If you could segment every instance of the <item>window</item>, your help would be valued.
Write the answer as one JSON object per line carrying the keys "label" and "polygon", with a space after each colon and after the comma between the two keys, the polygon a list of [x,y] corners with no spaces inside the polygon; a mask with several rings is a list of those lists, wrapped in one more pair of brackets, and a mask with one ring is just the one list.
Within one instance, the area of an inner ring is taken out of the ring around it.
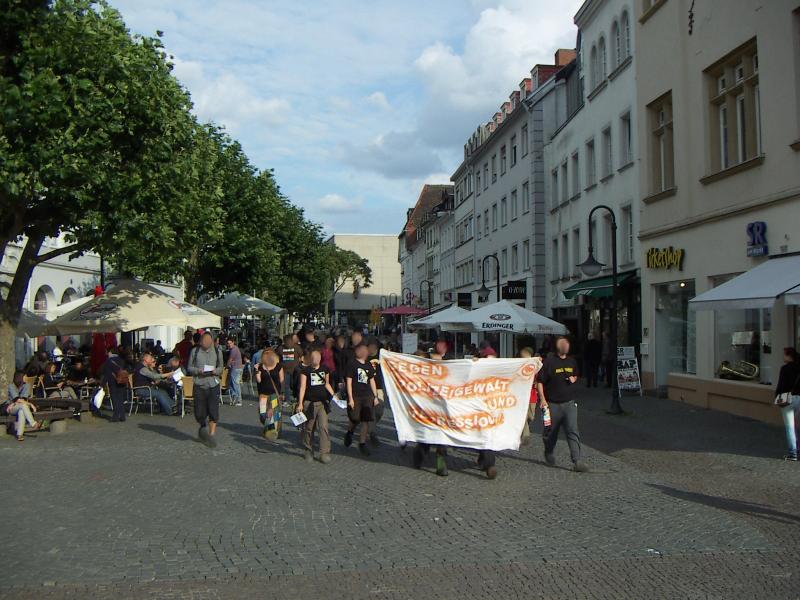
{"label": "window", "polygon": [[507,167],[507,157],[506,146],[505,144],[500,147],[500,174],[502,175],[506,173]]}
{"label": "window", "polygon": [[506,226],[508,223],[507,200],[506,197],[503,197],[500,202],[500,212],[501,222],[502,226]]}
{"label": "window", "polygon": [[556,280],[560,277],[559,272],[559,253],[558,255],[559,248],[558,239],[554,238],[552,241],[552,250],[551,254],[552,270],[552,279]]}
{"label": "window", "polygon": [[566,233],[562,235],[561,244],[561,278],[567,278],[570,276],[569,257],[568,239],[568,235]]}
{"label": "window", "polygon": [[612,265],[612,251],[613,243],[612,220],[611,215],[605,215],[602,219],[603,232],[604,236],[603,253],[601,262],[605,263],[606,269]]}
{"label": "window", "polygon": [[593,138],[586,142],[586,187],[588,188],[596,183],[595,156],[595,146]]}
{"label": "window", "polygon": [[516,135],[512,135],[510,143],[510,149],[511,154],[510,161],[511,161],[510,166],[513,167],[517,162],[517,140]]}
{"label": "window", "polygon": [[614,68],[622,61],[622,49],[619,25],[616,20],[612,23],[611,34],[611,63]]}
{"label": "window", "polygon": [[518,244],[513,244],[511,250],[511,273],[514,274],[518,273],[519,269]]}
{"label": "window", "polygon": [[650,138],[650,149],[649,153],[651,178],[652,182],[649,192],[655,194],[670,189],[674,186],[674,167],[673,144],[672,109],[671,91],[648,105],[648,121],[651,133]]}
{"label": "window", "polygon": [[518,197],[517,190],[515,189],[511,191],[511,221],[516,220],[518,216]]}
{"label": "window", "polygon": [[482,235],[481,220],[481,216],[479,213],[476,217],[476,229],[477,239],[481,239]]}
{"label": "window", "polygon": [[529,184],[527,181],[522,183],[522,212],[527,214],[530,210],[530,193]]}
{"label": "window", "polygon": [[496,154],[491,156],[491,162],[492,183],[495,183],[497,180],[496,157],[497,159]]}
{"label": "window", "polygon": [[613,155],[611,131],[610,126],[602,131],[603,152],[602,159],[602,174],[603,178],[610,176],[613,171]]}
{"label": "window", "polygon": [[590,56],[590,72],[591,84],[593,90],[599,85],[600,81],[599,75],[598,54],[597,48],[594,44],[591,49]]}
{"label": "window", "polygon": [[629,112],[621,117],[620,123],[621,127],[620,136],[620,161],[622,167],[633,161],[632,148],[632,138],[631,117]]}
{"label": "window", "polygon": [[696,334],[695,319],[696,311],[688,309],[688,301],[695,296],[694,281],[680,281],[655,286],[655,324],[656,356],[661,356],[656,367],[656,385],[666,385],[668,374],[672,372],[681,373],[696,373]]}
{"label": "window", "polygon": [[569,183],[568,176],[568,171],[567,162],[565,161],[561,166],[561,201],[566,203],[569,199],[569,192],[568,187]]}
{"label": "window", "polygon": [[622,208],[622,237],[624,245],[624,251],[623,262],[630,263],[635,262],[634,245],[634,227],[632,210],[632,206],[626,206]]}
{"label": "window", "polygon": [[477,170],[475,175],[476,181],[475,186],[477,195],[480,195],[481,191],[481,174],[480,170]]}
{"label": "window", "polygon": [[580,276],[580,268],[576,265],[581,259],[581,252],[582,252],[580,244],[580,228],[575,228],[572,233],[573,247],[573,259],[572,272],[573,276]]}
{"label": "window", "polygon": [[572,163],[571,167],[572,171],[572,197],[579,197],[581,189],[580,186],[580,181],[579,158],[577,151],[572,154]]}
{"label": "window", "polygon": [[521,150],[521,156],[524,157],[528,154],[528,147],[529,143],[528,136],[528,128],[527,124],[523,124],[521,128],[520,140]]}
{"label": "window", "polygon": [[601,37],[598,43],[598,74],[599,76],[598,85],[606,79],[607,75],[607,62],[606,43],[604,37]]}
{"label": "window", "polygon": [[627,11],[623,11],[620,24],[620,40],[621,48],[620,63],[630,56],[631,56],[631,48],[630,25],[629,15]]}
{"label": "window", "polygon": [[487,161],[484,165],[484,179],[483,188],[484,190],[488,189],[489,183],[489,170],[488,163]]}
{"label": "window", "polygon": [[508,252],[507,248],[503,248],[501,254],[501,275],[506,278],[508,274]]}
{"label": "window", "polygon": [[592,219],[590,226],[590,238],[594,253],[596,258],[600,258],[600,241],[597,236],[597,226],[596,219]]}
{"label": "window", "polygon": [[490,224],[489,217],[489,211],[487,208],[484,212],[484,235],[487,236],[489,235]]}
{"label": "window", "polygon": [[527,271],[530,267],[530,244],[529,240],[524,240],[522,244],[522,250],[523,270]]}
{"label": "window", "polygon": [[758,64],[756,42],[754,38],[705,70],[711,109],[711,114],[715,116],[709,123],[712,143],[709,149],[712,171],[719,171],[761,155],[760,99],[758,97]]}
{"label": "window", "polygon": [[558,169],[553,169],[551,173],[551,192],[552,204],[553,208],[557,207],[559,203],[558,200]]}
{"label": "window", "polygon": [[492,229],[496,231],[498,227],[498,223],[497,219],[498,213],[497,209],[497,205],[495,202],[492,206]]}

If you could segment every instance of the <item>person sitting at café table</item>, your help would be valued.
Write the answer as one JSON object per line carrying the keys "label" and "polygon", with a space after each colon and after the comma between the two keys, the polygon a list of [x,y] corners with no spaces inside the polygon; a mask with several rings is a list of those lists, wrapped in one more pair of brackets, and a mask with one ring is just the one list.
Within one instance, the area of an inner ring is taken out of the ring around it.
{"label": "person sitting at caf\u00e9 table", "polygon": [[66,376],[66,384],[77,393],[79,392],[82,387],[92,384],[94,384],[94,378],[90,377],[89,371],[86,367],[82,358],[76,358],[73,362]]}
{"label": "person sitting at caf\u00e9 table", "polygon": [[65,380],[56,377],[57,364],[53,362],[47,364],[43,380],[44,390],[47,395],[52,398],[58,398],[74,400],[78,399],[75,390],[71,387],[67,385]]}
{"label": "person sitting at caf\u00e9 table", "polygon": [[158,403],[162,413],[166,415],[173,415],[174,407],[174,401],[169,392],[160,385],[168,383],[173,374],[172,371],[165,373],[160,373],[155,369],[156,363],[155,356],[150,352],[144,352],[140,362],[136,365],[133,376],[133,382],[137,397],[146,399],[155,398]]}
{"label": "person sitting at caf\u00e9 table", "polygon": [[15,371],[12,383],[8,387],[8,399],[0,405],[0,415],[8,415],[17,417],[15,427],[16,436],[18,441],[24,441],[24,432],[26,423],[35,430],[42,428],[42,423],[35,420],[32,414],[37,411],[37,407],[30,401],[32,394],[30,387],[24,380],[24,373],[21,371]]}

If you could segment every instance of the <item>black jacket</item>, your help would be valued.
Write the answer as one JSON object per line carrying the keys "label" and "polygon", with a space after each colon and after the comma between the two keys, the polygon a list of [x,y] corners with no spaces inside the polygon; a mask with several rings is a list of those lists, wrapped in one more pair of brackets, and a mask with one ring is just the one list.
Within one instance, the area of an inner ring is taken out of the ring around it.
{"label": "black jacket", "polygon": [[800,395],[800,363],[796,362],[790,362],[784,364],[780,369],[778,381],[775,393],[776,395],[788,392],[794,395]]}

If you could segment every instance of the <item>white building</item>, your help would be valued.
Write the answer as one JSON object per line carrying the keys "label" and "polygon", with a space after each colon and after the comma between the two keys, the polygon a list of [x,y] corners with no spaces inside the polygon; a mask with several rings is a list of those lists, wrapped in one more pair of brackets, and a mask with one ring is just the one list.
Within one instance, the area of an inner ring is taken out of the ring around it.
{"label": "white building", "polygon": [[381,308],[382,304],[388,306],[389,299],[401,295],[401,268],[398,262],[398,237],[394,235],[374,234],[334,234],[326,241],[343,249],[352,251],[367,260],[372,273],[372,284],[367,288],[362,288],[349,281],[334,296],[332,304],[332,312],[334,324],[351,326],[368,324],[373,311]]}
{"label": "white building", "polygon": [[[554,318],[567,325],[579,343],[591,333],[610,343],[612,239],[612,217],[616,222],[616,240],[619,281],[618,314],[619,318],[618,345],[638,345],[641,338],[639,221],[638,148],[634,130],[637,119],[633,15],[629,0],[587,0],[575,15],[575,22],[579,29],[576,60],[556,75],[557,101],[560,105],[558,128],[544,148],[548,246],[547,277],[549,284],[548,300]],[[577,265],[587,258],[590,235],[595,258],[606,266],[596,278],[586,279]],[[610,208],[614,217],[605,209],[595,210],[589,223],[590,211],[600,205]]]}

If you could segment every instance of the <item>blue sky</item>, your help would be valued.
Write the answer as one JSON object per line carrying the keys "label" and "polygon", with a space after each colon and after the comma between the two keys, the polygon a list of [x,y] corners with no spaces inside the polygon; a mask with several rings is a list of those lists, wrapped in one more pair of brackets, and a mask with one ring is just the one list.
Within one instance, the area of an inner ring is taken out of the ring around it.
{"label": "blue sky", "polygon": [[329,233],[398,233],[424,182],[446,183],[463,156],[463,144],[479,123],[488,120],[535,63],[551,63],[556,47],[574,47],[576,30],[571,19],[581,3],[575,0],[513,0],[493,2],[483,0],[305,1],[292,3],[263,0],[228,0],[221,2],[190,0],[112,0],[134,32],[152,35],[162,29],[167,50],[174,56],[176,77],[190,90],[199,118],[224,125],[259,169],[274,169],[283,192]]}

